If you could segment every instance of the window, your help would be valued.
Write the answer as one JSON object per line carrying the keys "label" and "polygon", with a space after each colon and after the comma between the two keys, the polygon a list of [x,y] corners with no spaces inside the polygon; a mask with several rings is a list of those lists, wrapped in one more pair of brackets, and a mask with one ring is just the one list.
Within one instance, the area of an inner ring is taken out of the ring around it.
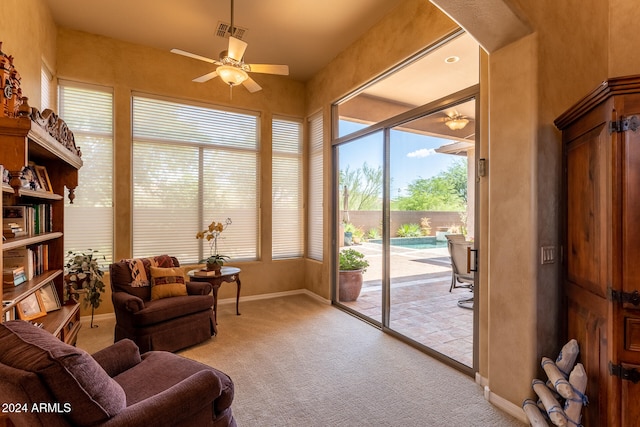
{"label": "window", "polygon": [[177,257],[182,263],[197,262],[211,254],[207,242],[195,237],[197,232],[205,229],[212,221],[223,222],[228,216],[233,222],[225,231],[218,243],[218,252],[238,260],[254,260],[258,258],[258,216],[259,172],[258,116],[254,114],[213,109],[206,106],[185,104],[139,96],[133,96],[133,257],[144,257],[167,253]]}
{"label": "window", "polygon": [[106,257],[106,262],[111,264],[113,249],[113,199],[112,195],[113,169],[113,93],[102,88],[60,81],[59,90],[59,108],[60,116],[67,124],[74,134],[76,145],[81,148],[83,164],[79,171],[77,188],[73,205],[66,202],[64,219],[65,227],[64,245],[66,251],[85,251],[89,249],[96,250]]}
{"label": "window", "polygon": [[323,121],[322,114],[318,114],[310,118],[309,133],[310,148],[309,153],[309,174],[308,219],[308,257],[319,261],[323,261]]}
{"label": "window", "polygon": [[41,112],[51,107],[51,84],[53,77],[47,66],[44,64],[42,64],[41,69],[41,106],[40,110]]}
{"label": "window", "polygon": [[302,146],[302,124],[297,121],[274,119],[272,127],[272,255],[273,259],[299,257],[303,255],[304,232],[303,227],[303,201]]}

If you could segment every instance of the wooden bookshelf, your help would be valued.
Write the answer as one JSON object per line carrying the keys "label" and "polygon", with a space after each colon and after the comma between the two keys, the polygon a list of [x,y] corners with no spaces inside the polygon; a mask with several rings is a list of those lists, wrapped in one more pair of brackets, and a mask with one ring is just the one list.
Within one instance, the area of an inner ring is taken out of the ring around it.
{"label": "wooden bookshelf", "polygon": [[[3,302],[2,314],[0,322],[5,321],[5,314],[15,312],[15,308],[23,300],[53,281],[62,308],[48,312],[45,316],[33,320],[41,324],[43,328],[67,343],[75,344],[80,324],[79,306],[74,300],[64,303],[64,198],[65,186],[69,191],[71,201],[78,181],[78,170],[83,164],[71,134],[64,123],[52,114],[44,118],[33,108],[30,116],[14,118],[0,117],[0,165],[10,173],[11,181],[2,183],[0,210],[3,206],[34,205],[47,205],[47,230],[51,227],[51,231],[21,237],[5,239],[0,246],[4,255],[6,251],[22,248],[37,250],[40,245],[46,245],[46,251],[41,251],[45,259],[41,266],[45,267],[42,272],[29,280],[15,287],[3,287],[0,292]],[[24,166],[36,165],[45,167],[50,180],[50,191],[25,187],[19,178]]]}

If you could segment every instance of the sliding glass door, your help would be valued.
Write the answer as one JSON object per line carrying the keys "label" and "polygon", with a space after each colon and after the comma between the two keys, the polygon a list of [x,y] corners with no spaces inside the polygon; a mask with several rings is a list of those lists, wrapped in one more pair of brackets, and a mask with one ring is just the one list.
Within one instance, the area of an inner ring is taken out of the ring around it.
{"label": "sliding glass door", "polygon": [[[382,284],[384,259],[382,242],[383,172],[383,134],[379,131],[356,139],[338,147],[338,190],[338,246],[341,253],[342,264],[339,275],[336,296],[337,301],[377,324],[382,323]],[[361,266],[363,260],[367,265]]]}
{"label": "sliding glass door", "polygon": [[[475,235],[476,88],[470,88],[459,93],[460,97],[447,104],[439,102],[421,107],[368,128],[344,121],[339,124],[343,130],[353,126],[354,132],[335,145],[337,165],[336,181],[337,255],[336,303],[341,307],[428,352],[468,372],[473,368],[474,336],[475,277],[473,272]],[[359,284],[356,279],[347,279],[347,263],[365,261],[366,269]]]}
{"label": "sliding glass door", "polygon": [[[469,194],[474,192],[475,130],[470,118],[475,116],[475,101],[469,101],[395,126],[390,130],[389,159],[390,178],[389,253],[389,319],[388,328],[466,366],[473,366],[473,289],[469,283],[451,288],[453,270],[449,239],[465,242],[462,246],[472,248],[469,242],[474,240],[473,204],[469,204]],[[467,122],[461,129],[449,129],[445,122],[456,115],[466,117]]]}

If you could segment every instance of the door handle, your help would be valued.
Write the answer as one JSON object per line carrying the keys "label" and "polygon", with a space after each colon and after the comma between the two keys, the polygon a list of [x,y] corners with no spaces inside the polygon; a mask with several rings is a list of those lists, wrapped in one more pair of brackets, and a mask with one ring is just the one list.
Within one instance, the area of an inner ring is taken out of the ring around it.
{"label": "door handle", "polygon": [[[478,249],[473,249],[469,246],[467,249],[467,273],[476,272],[478,272]],[[471,252],[474,252],[474,266],[472,269],[471,266]]]}

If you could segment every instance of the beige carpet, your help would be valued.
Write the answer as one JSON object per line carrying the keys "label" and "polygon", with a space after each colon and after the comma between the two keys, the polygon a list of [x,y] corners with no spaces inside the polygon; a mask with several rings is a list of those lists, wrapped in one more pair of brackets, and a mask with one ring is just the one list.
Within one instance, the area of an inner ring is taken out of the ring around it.
{"label": "beige carpet", "polygon": [[[470,378],[334,307],[320,303],[305,294],[274,299],[240,302],[241,316],[235,316],[235,305],[225,304],[219,307],[218,324],[219,334],[211,340],[180,352],[184,356],[203,362],[227,373],[235,382],[236,392],[233,410],[239,426],[422,426],[524,426],[520,422],[498,410],[483,398],[482,389]],[[99,328],[90,329],[83,323],[77,346],[93,352],[111,343],[114,320],[98,320]]]}

